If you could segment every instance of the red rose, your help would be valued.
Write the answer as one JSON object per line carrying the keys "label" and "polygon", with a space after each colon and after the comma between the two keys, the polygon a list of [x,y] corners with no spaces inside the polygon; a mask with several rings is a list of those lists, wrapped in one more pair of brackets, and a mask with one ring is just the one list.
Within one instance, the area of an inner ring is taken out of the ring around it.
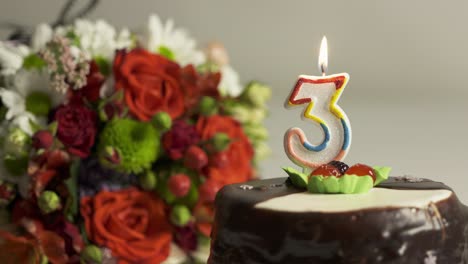
{"label": "red rose", "polygon": [[114,256],[119,257],[119,263],[130,263],[155,264],[160,263],[168,257],[172,238],[170,225],[167,220],[163,201],[156,197],[151,193],[140,191],[134,188],[113,192],[103,191],[92,197],[86,197],[81,200],[81,213],[85,221],[86,232],[89,238],[98,245],[109,248]]}
{"label": "red rose", "polygon": [[124,90],[125,101],[131,112],[141,120],[145,121],[149,120],[157,113],[163,111],[167,112],[173,119],[182,115],[184,111],[184,97],[179,83],[180,71],[180,66],[160,55],[150,53],[142,49],[135,49],[129,52],[123,51],[118,51],[115,57],[113,69],[115,77],[115,86],[116,90]]}
{"label": "red rose", "polygon": [[58,123],[57,133],[57,137],[64,145],[67,149],[67,151],[82,158],[89,156],[91,147],[94,145],[97,128],[97,120],[96,113],[88,108],[80,104],[70,104],[66,105],[63,105],[58,108],[55,114],[55,119]]}
{"label": "red rose", "polygon": [[240,123],[230,117],[224,116],[214,115],[209,117],[201,117],[198,121],[196,127],[203,141],[211,139],[216,133],[226,133],[232,140],[227,150],[221,152],[227,158],[225,164],[218,164],[211,161],[205,169],[208,178],[217,182],[222,185],[247,181],[253,177],[252,161],[254,152],[252,146],[244,133]]}

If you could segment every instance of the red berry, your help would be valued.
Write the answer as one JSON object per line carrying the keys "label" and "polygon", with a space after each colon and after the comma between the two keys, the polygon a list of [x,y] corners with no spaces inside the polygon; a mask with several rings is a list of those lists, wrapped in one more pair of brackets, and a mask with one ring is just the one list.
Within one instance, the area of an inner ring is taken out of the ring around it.
{"label": "red berry", "polygon": [[213,181],[209,180],[205,182],[199,187],[199,196],[201,201],[204,202],[213,202],[215,199],[217,193],[221,187],[220,185]]}
{"label": "red berry", "polygon": [[200,170],[208,164],[208,157],[205,151],[204,151],[199,147],[195,145],[191,145],[187,150],[185,154],[184,163],[185,166],[192,169],[196,170]]}
{"label": "red berry", "polygon": [[219,152],[219,153],[212,155],[209,160],[209,165],[212,167],[218,168],[222,168],[226,167],[229,162],[229,158],[226,152]]}
{"label": "red berry", "polygon": [[70,155],[66,152],[62,150],[54,149],[56,150],[52,150],[49,152],[43,153],[45,154],[47,158],[46,163],[47,161],[47,167],[50,169],[54,169],[62,167],[68,165],[70,161]]}
{"label": "red berry", "polygon": [[374,182],[375,182],[376,178],[375,173],[372,167],[363,164],[359,164],[359,163],[350,167],[346,172],[346,174],[351,175],[363,176],[367,176],[367,175],[371,176]]}
{"label": "red berry", "polygon": [[191,182],[190,178],[187,175],[183,174],[177,174],[170,177],[168,183],[168,187],[171,193],[178,198],[186,196],[190,190]]}
{"label": "red berry", "polygon": [[326,176],[332,176],[341,177],[342,175],[342,174],[338,168],[332,165],[328,164],[323,164],[314,170],[310,175],[311,176],[315,176],[319,175]]}
{"label": "red berry", "polygon": [[33,135],[32,142],[32,146],[36,149],[47,149],[52,146],[54,139],[54,138],[51,132],[47,130],[40,130]]}

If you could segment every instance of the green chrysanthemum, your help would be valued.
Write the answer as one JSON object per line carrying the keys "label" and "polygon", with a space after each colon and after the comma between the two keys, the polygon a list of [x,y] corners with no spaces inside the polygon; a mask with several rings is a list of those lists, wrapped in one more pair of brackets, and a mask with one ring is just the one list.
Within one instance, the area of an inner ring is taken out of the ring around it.
{"label": "green chrysanthemum", "polygon": [[98,153],[100,162],[104,165],[122,172],[140,174],[143,170],[150,168],[152,163],[157,159],[159,152],[159,132],[149,123],[145,123],[129,119],[116,119],[109,122],[105,127],[100,135],[98,147]]}

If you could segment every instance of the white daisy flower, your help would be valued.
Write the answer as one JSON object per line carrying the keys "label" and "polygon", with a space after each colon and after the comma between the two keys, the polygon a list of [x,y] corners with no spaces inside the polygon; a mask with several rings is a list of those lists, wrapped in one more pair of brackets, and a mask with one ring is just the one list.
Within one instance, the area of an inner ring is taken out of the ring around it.
{"label": "white daisy flower", "polygon": [[238,96],[243,92],[244,88],[241,83],[240,80],[239,74],[229,65],[225,65],[220,68],[221,74],[221,80],[219,85],[219,89],[222,94],[228,95],[232,97],[236,97]]}
{"label": "white daisy flower", "polygon": [[50,25],[44,23],[40,23],[35,29],[34,32],[31,37],[31,49],[34,51],[38,51],[43,48],[44,48],[48,41],[49,42],[52,38],[54,33],[53,30]]}
{"label": "white daisy flower", "polygon": [[81,48],[92,57],[102,57],[109,60],[113,59],[116,50],[126,48],[132,45],[131,35],[128,29],[122,29],[121,31],[117,32],[115,28],[103,20],[92,21],[83,19],[77,19],[72,27],[66,29],[62,28],[57,29],[57,34],[65,34],[68,30],[72,29],[79,38],[80,40]]}
{"label": "white daisy flower", "polygon": [[142,39],[142,43],[147,50],[157,53],[166,53],[165,55],[173,56],[175,61],[183,65],[191,64],[198,65],[205,63],[205,57],[202,51],[196,49],[196,43],[194,39],[190,38],[185,30],[178,28],[174,28],[174,23],[171,19],[164,23],[161,20],[157,15],[153,14],[149,18],[146,30]]}
{"label": "white daisy flower", "polygon": [[26,46],[10,42],[6,42],[0,41],[0,75],[11,75],[13,74],[22,67],[24,57],[29,54],[29,48]]}
{"label": "white daisy flower", "polygon": [[243,92],[244,88],[241,83],[238,73],[229,65],[229,57],[224,45],[218,42],[211,42],[206,46],[205,52],[207,57],[208,63],[212,63],[218,66],[221,73],[221,78],[220,83],[218,88],[222,95],[228,95],[232,97],[237,97]]}
{"label": "white daisy flower", "polygon": [[0,91],[0,96],[4,105],[8,108],[7,112],[5,116],[6,120],[11,121],[11,125],[17,126],[29,135],[32,135],[33,131],[31,126],[31,122],[41,125],[44,125],[44,120],[35,116],[28,108],[28,100],[34,100],[34,97],[38,98],[39,97],[44,98],[50,102],[52,108],[53,107],[57,106],[64,101],[64,95],[57,92],[49,88],[50,87],[48,73],[41,71],[33,71],[19,70],[14,78],[12,87],[8,87],[11,89],[1,88]]}

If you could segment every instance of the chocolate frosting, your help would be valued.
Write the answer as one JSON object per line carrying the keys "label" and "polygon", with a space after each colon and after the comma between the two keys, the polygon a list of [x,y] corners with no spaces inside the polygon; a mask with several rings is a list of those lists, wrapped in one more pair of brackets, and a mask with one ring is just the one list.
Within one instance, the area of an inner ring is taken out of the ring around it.
{"label": "chocolate frosting", "polygon": [[[459,202],[455,194],[444,200],[429,204],[425,209],[408,207],[396,208],[379,208],[336,213],[306,212],[297,213],[255,208],[256,204],[270,199],[303,191],[292,186],[286,178],[276,178],[226,186],[218,194],[216,201],[216,214],[212,234],[212,245],[210,258],[208,263],[213,264],[227,263],[231,264],[242,263],[302,263],[332,264],[348,263],[352,264],[393,263],[411,264],[416,263],[430,264],[435,263],[468,263],[468,208]],[[403,177],[392,177],[377,187],[408,190],[452,189],[442,183],[419,178]]]}

